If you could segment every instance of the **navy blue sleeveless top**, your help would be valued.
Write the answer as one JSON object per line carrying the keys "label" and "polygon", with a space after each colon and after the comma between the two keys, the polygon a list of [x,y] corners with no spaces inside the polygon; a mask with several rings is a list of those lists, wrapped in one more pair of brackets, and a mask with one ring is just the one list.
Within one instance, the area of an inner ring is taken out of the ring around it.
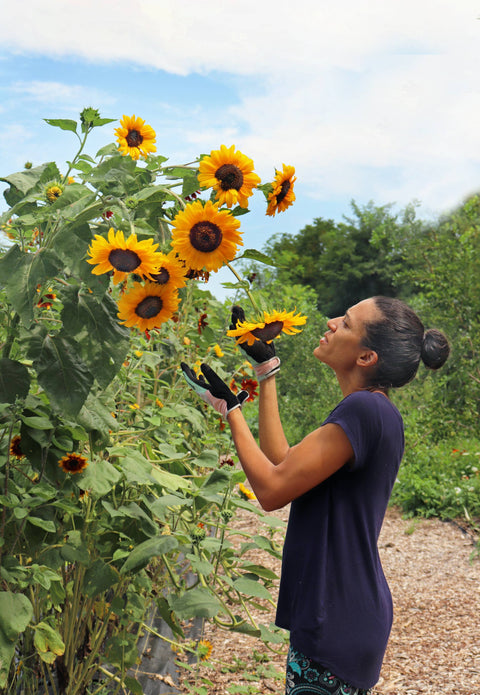
{"label": "navy blue sleeveless top", "polygon": [[385,513],[404,450],[403,421],[397,409],[383,394],[360,391],[349,395],[332,411],[323,424],[334,423],[342,427],[354,450],[354,464],[347,464],[319,485],[292,502],[283,553],[282,570],[276,620],[277,626],[290,630],[291,645],[357,688],[371,688],[378,680],[393,619],[392,599],[379,558],[377,543]]}

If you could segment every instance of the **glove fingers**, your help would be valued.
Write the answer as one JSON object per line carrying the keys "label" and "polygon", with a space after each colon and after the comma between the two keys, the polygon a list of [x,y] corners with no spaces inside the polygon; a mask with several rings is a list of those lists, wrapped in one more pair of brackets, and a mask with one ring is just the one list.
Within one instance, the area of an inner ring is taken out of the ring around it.
{"label": "glove fingers", "polygon": [[185,378],[190,385],[198,385],[204,387],[206,386],[204,379],[202,377],[202,380],[198,379],[194,371],[185,363],[181,361],[181,368]]}
{"label": "glove fingers", "polygon": [[206,364],[202,362],[201,367],[202,373],[209,384],[214,387],[217,386],[224,386],[224,382],[216,373],[213,369]]}
{"label": "glove fingers", "polygon": [[245,321],[245,312],[241,306],[236,305],[232,307],[231,317],[231,321],[230,330],[236,329],[238,323]]}
{"label": "glove fingers", "polygon": [[237,395],[237,398],[241,406],[249,397],[249,392],[245,390],[241,390]]}

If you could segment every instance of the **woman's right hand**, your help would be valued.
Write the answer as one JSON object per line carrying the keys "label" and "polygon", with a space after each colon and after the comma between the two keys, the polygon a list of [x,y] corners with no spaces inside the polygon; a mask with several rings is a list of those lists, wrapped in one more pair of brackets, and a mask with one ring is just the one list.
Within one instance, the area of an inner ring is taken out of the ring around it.
{"label": "woman's right hand", "polygon": [[[239,347],[244,351],[253,367],[259,381],[261,381],[279,372],[280,368],[280,358],[276,356],[273,341],[269,343],[256,339],[252,346],[245,343],[238,343]],[[238,322],[245,322],[245,313],[241,306],[236,305],[232,307],[230,330],[236,330]]]}

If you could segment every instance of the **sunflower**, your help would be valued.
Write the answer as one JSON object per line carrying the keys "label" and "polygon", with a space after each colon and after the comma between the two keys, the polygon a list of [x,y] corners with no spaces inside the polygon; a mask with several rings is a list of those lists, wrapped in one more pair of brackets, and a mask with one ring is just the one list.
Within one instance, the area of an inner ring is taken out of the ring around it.
{"label": "sunflower", "polygon": [[74,453],[70,453],[59,460],[59,465],[65,473],[77,474],[81,472],[88,466],[88,462],[86,458],[78,454]]}
{"label": "sunflower", "polygon": [[154,250],[159,246],[153,243],[152,239],[138,241],[135,232],[125,239],[123,231],[119,230],[115,233],[114,229],[110,228],[108,235],[108,240],[97,234],[87,253],[92,257],[87,262],[98,267],[92,268],[92,273],[98,275],[113,271],[113,283],[117,284],[126,278],[129,273],[135,273],[148,278],[158,270],[164,255]]}
{"label": "sunflower", "polygon": [[227,149],[226,145],[221,145],[220,150],[213,150],[209,156],[203,158],[199,165],[198,179],[202,188],[212,188],[217,192],[216,197],[220,205],[224,204],[228,207],[238,204],[243,208],[248,208],[248,198],[253,194],[253,188],[257,187],[261,180],[253,171],[254,165],[253,161],[239,151],[236,151],[234,145]]}
{"label": "sunflower", "polygon": [[264,311],[264,321],[248,321],[238,322],[236,328],[232,329],[227,332],[228,336],[237,338],[237,344],[246,342],[250,347],[257,339],[269,343],[282,332],[289,334],[295,334],[302,330],[295,327],[306,323],[307,317],[285,311],[279,312],[275,311],[269,312]]}
{"label": "sunflower", "polygon": [[172,251],[167,254],[161,254],[162,258],[159,265],[158,272],[151,274],[151,279],[159,285],[180,288],[185,286],[186,282],[186,272],[185,265],[179,260],[177,258],[175,251]]}
{"label": "sunflower", "polygon": [[54,203],[62,194],[64,189],[61,183],[55,181],[51,181],[45,188],[45,195],[49,203]]}
{"label": "sunflower", "polygon": [[176,290],[153,282],[141,283],[135,282],[132,289],[123,294],[118,303],[118,316],[122,323],[129,327],[135,327],[142,331],[159,328],[161,324],[170,319],[177,310],[180,300]]}
{"label": "sunflower", "polygon": [[268,205],[266,215],[275,216],[276,212],[281,212],[287,209],[294,202],[296,197],[293,191],[293,185],[296,179],[294,167],[283,164],[283,172],[276,170],[276,175],[272,185],[273,189],[268,196]]}
{"label": "sunflower", "polygon": [[10,455],[14,457],[19,460],[23,458],[26,455],[22,452],[21,445],[21,438],[18,434],[11,439],[9,450]]}
{"label": "sunflower", "polygon": [[124,156],[129,154],[134,160],[138,160],[141,155],[146,157],[151,152],[156,152],[156,148],[155,144],[156,138],[156,134],[152,127],[146,124],[143,119],[124,115],[120,122],[120,127],[115,129],[115,133],[119,144],[118,148],[122,155]]}
{"label": "sunflower", "polygon": [[200,661],[208,661],[211,655],[213,650],[213,646],[210,641],[202,639],[203,640],[199,640],[197,647]]}
{"label": "sunflower", "polygon": [[254,493],[241,483],[239,483],[238,488],[239,486],[239,491],[242,498],[246,500],[253,500],[257,499]]}
{"label": "sunflower", "polygon": [[203,205],[201,201],[195,201],[189,205],[175,216],[171,244],[174,250],[190,269],[197,270],[217,271],[223,265],[235,257],[238,245],[243,245],[239,229],[240,223],[228,210],[218,210],[218,205],[208,201]]}

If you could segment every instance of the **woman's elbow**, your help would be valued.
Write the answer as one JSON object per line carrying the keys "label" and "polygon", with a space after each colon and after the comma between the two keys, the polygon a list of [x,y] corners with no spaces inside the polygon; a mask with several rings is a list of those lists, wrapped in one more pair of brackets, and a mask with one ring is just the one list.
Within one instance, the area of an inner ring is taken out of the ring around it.
{"label": "woman's elbow", "polygon": [[263,511],[268,512],[272,512],[282,508],[288,504],[291,500],[282,498],[277,494],[271,492],[271,491],[267,491],[261,494],[257,494],[257,499]]}

